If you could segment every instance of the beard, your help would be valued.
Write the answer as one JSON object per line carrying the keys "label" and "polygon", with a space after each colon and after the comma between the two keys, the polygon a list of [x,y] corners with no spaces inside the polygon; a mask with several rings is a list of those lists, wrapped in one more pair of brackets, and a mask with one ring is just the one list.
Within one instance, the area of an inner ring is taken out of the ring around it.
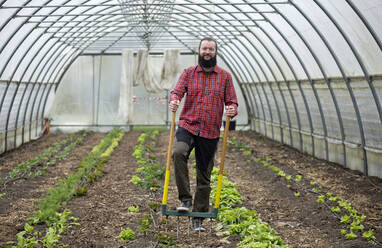
{"label": "beard", "polygon": [[199,55],[198,57],[198,61],[199,65],[200,65],[205,68],[210,68],[215,66],[217,62],[216,55],[213,57],[210,58],[212,59],[206,60],[202,57],[204,56]]}

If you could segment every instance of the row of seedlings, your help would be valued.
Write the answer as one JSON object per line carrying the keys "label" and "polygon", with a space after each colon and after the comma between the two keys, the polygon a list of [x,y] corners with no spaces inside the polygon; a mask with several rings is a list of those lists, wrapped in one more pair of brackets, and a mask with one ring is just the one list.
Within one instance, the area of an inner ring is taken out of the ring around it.
{"label": "row of seedlings", "polygon": [[[217,219],[220,223],[215,226],[215,230],[219,232],[216,234],[226,236],[235,235],[239,236],[242,240],[238,245],[239,248],[271,248],[291,248],[286,244],[285,244],[277,234],[275,230],[270,227],[267,223],[262,221],[256,211],[248,209],[244,207],[235,207],[235,205],[242,204],[242,198],[235,184],[227,179],[226,173],[223,173],[219,210]],[[211,180],[212,186],[210,197],[212,203],[215,201],[216,192],[219,173],[219,168],[213,168]]]}
{"label": "row of seedlings", "polygon": [[152,154],[153,150],[156,145],[156,138],[160,132],[156,130],[152,132],[145,132],[140,135],[138,139],[138,144],[134,147],[134,151],[132,156],[137,159],[138,167],[136,171],[136,175],[133,176],[131,180],[132,183],[141,188],[147,190],[152,194],[160,192],[165,171],[162,165],[157,162],[157,156]]}
{"label": "row of seedlings", "polygon": [[[153,196],[161,192],[162,182],[164,179],[165,171],[164,167],[157,162],[157,156],[152,153],[156,144],[156,138],[159,133],[158,129],[151,132],[147,131],[141,134],[137,140],[138,144],[134,148],[133,157],[137,159],[138,168],[130,181],[138,187],[148,191]],[[160,206],[158,202],[152,201],[144,208],[147,210],[138,221],[138,225],[136,231],[140,233],[145,237],[146,237],[150,229],[151,225],[157,226],[159,221],[158,215]],[[173,235],[164,232],[160,232],[153,235],[157,242],[155,246],[156,247],[160,246],[169,247],[175,246]],[[130,228],[122,229],[119,236],[121,240],[128,241],[134,240],[136,237],[136,232]],[[131,212],[139,212],[139,206],[131,206],[127,209]]]}
{"label": "row of seedlings", "polygon": [[315,180],[303,180],[303,176],[299,174],[293,175],[289,175],[283,170],[274,165],[271,164],[272,158],[268,156],[257,157],[252,156],[251,147],[248,145],[235,139],[231,143],[234,152],[237,148],[240,151],[243,157],[248,157],[247,162],[255,161],[255,165],[261,165],[271,170],[278,176],[285,179],[286,187],[293,191],[295,197],[301,197],[303,192],[317,195],[317,202],[327,207],[332,213],[343,225],[343,228],[339,231],[346,239],[353,240],[359,237],[357,234],[362,234],[361,237],[373,244],[382,245],[379,241],[376,240],[373,229],[365,230],[364,221],[367,217],[362,214],[360,215],[356,209],[352,207],[351,203],[337,196],[330,192],[323,192],[322,188]]}
{"label": "row of seedlings", "polygon": [[38,176],[44,176],[48,168],[57,164],[58,161],[63,160],[74,150],[76,146],[82,143],[84,138],[90,133],[86,131],[80,131],[72,134],[70,136],[60,141],[56,142],[46,149],[40,154],[33,158],[27,161],[24,161],[16,165],[14,169],[8,173],[9,174],[2,179],[0,177],[0,198],[6,195],[6,189],[8,185],[22,179],[32,178]]}
{"label": "row of seedlings", "polygon": [[[57,186],[51,188],[45,197],[40,200],[39,208],[32,216],[28,218],[23,231],[17,234],[17,242],[8,242],[10,248],[33,247],[56,247],[60,246],[59,241],[62,233],[67,229],[74,225],[78,225],[78,219],[70,216],[71,211],[64,210],[60,212],[63,206],[75,196],[86,194],[84,187],[91,183],[96,179],[104,174],[104,165],[108,160],[112,152],[124,135],[124,131],[116,128],[107,134],[98,145],[93,148],[91,152],[88,153],[87,157],[81,160],[76,172],[70,174],[64,179],[59,181]],[[44,230],[41,224],[45,224],[47,228]]]}
{"label": "row of seedlings", "polygon": [[[242,197],[238,191],[236,185],[227,178],[226,172],[223,172],[219,209],[217,220],[219,221],[214,228],[218,236],[228,236],[235,235],[239,236],[242,240],[238,245],[239,248],[266,248],[270,247],[275,248],[290,248],[277,234],[267,223],[262,221],[255,210],[250,210],[244,207],[234,207],[242,204]],[[210,202],[215,202],[215,199],[219,174],[219,169],[215,166],[211,173],[211,185]],[[196,178],[196,165],[195,161],[191,164],[194,170],[193,177]],[[190,154],[191,158],[195,159],[195,149],[193,149]],[[244,154],[248,154],[249,152],[243,150]],[[233,143],[228,141],[228,143]]]}

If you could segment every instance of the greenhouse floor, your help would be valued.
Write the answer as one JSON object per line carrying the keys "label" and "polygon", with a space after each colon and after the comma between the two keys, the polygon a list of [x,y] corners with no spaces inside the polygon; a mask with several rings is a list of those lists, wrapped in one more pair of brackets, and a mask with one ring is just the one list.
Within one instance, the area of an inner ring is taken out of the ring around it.
{"label": "greenhouse floor", "polygon": [[[338,165],[330,163],[301,154],[295,150],[272,141],[256,133],[247,131],[231,131],[225,161],[225,171],[229,180],[235,183],[242,198],[242,204],[237,206],[257,211],[260,219],[268,224],[275,230],[285,243],[293,247],[335,248],[350,247],[381,247],[366,241],[362,236],[362,232],[373,228],[377,240],[382,243],[382,180],[377,178],[368,178],[357,172],[348,170]],[[72,211],[72,216],[77,217],[79,225],[68,228],[61,236],[60,243],[73,247],[164,247],[157,234],[165,231],[165,219],[158,210],[152,212],[150,203],[162,204],[162,196],[160,192],[154,193],[138,187],[130,181],[138,168],[137,159],[132,156],[140,131],[132,131],[125,134],[104,166],[105,174],[89,186],[86,196],[74,197],[65,205],[65,209]],[[16,241],[16,234],[24,230],[26,219],[38,209],[37,200],[42,199],[57,182],[76,170],[82,159],[101,141],[105,134],[99,133],[91,133],[65,158],[46,170],[46,174],[32,178],[26,177],[7,184],[4,196],[0,198],[0,247],[4,247],[8,241]],[[236,247],[242,239],[238,235],[222,236],[224,230],[212,230],[212,233],[204,232],[198,238],[198,233],[193,231],[187,234],[187,218],[180,218],[179,237],[175,238],[177,218],[170,215],[168,226],[170,236],[174,238],[173,247]],[[52,144],[69,136],[68,134],[51,134],[0,156],[0,178],[4,178],[17,164],[35,157]],[[332,209],[336,207],[335,199],[350,203],[357,210],[357,214],[366,216],[363,222],[364,230],[356,233],[358,237],[353,240],[346,239],[340,231],[342,229],[349,231],[350,224],[344,224],[338,219],[346,214],[345,209],[340,208],[338,213]],[[152,155],[158,158],[160,165],[166,165],[169,131],[159,132]],[[173,176],[170,182],[168,208],[173,209],[179,204]],[[122,228],[130,228],[135,231],[135,238],[130,241],[122,241],[119,237]],[[153,222],[143,230],[142,221],[147,213]],[[190,164],[190,175],[192,190],[196,184]],[[36,224],[35,229],[44,232],[46,226]],[[325,195],[325,203],[316,202],[320,195]],[[139,206],[138,212],[129,210],[129,206]],[[208,231],[211,224],[208,220],[204,224]],[[219,161],[221,141],[216,159]],[[213,220],[211,225],[216,226],[219,221]]]}

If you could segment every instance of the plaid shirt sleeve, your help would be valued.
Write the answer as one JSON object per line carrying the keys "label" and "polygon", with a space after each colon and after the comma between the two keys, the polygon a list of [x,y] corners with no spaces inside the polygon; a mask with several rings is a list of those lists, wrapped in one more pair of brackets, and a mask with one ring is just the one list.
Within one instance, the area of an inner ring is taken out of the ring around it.
{"label": "plaid shirt sleeve", "polygon": [[224,101],[226,106],[228,106],[233,105],[235,109],[235,117],[238,113],[237,111],[238,103],[237,98],[233,83],[231,74],[228,74],[227,79],[227,81],[225,89],[225,99]]}
{"label": "plaid shirt sleeve", "polygon": [[170,93],[169,103],[170,102],[174,100],[178,100],[181,101],[181,100],[186,92],[187,90],[187,86],[188,76],[187,69],[185,69],[180,76],[176,85],[174,88]]}

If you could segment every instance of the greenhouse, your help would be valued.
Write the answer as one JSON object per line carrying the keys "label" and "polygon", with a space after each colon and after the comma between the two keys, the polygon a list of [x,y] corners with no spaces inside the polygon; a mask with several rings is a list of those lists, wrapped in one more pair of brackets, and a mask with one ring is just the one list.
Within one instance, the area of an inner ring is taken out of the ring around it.
{"label": "greenhouse", "polygon": [[[320,247],[382,247],[382,1],[377,0],[121,0],[0,0],[0,247]],[[202,194],[206,195],[206,210],[202,210]],[[186,174],[182,174],[183,158]]]}

